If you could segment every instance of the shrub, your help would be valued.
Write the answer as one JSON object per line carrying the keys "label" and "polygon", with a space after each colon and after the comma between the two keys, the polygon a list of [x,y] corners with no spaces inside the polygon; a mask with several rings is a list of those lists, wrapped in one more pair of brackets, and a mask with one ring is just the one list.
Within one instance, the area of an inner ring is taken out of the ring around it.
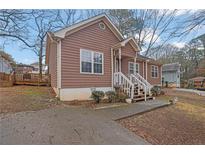
{"label": "shrub", "polygon": [[115,91],[108,91],[105,93],[108,99],[108,102],[111,103],[116,101],[116,98],[117,96]]}
{"label": "shrub", "polygon": [[156,86],[152,87],[151,91],[153,96],[157,96],[161,94],[161,87],[159,86]]}
{"label": "shrub", "polygon": [[120,102],[125,102],[125,100],[129,97],[127,95],[122,92],[121,92],[117,94],[117,100]]}
{"label": "shrub", "polygon": [[102,100],[104,96],[104,92],[102,91],[92,91],[91,98],[94,99],[96,103],[98,103]]}

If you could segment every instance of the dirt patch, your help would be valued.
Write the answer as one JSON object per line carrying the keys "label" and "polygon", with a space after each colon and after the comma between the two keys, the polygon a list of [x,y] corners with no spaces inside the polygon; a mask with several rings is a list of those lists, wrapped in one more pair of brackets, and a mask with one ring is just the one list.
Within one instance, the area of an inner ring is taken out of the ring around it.
{"label": "dirt patch", "polygon": [[57,99],[55,98],[55,94],[52,89],[51,87],[35,86],[12,86],[14,87],[10,87],[0,88],[0,113],[12,113],[24,111],[32,111],[44,109],[54,106],[58,103]]}
{"label": "dirt patch", "polygon": [[166,94],[156,99],[160,99],[167,100],[172,99],[177,96],[180,100],[174,105],[173,105],[155,110],[141,115],[132,116],[132,117],[120,120],[118,122],[138,135],[142,137],[152,144],[205,144],[205,108],[203,98],[194,94],[184,93],[172,91],[168,90],[170,91],[166,91]]}

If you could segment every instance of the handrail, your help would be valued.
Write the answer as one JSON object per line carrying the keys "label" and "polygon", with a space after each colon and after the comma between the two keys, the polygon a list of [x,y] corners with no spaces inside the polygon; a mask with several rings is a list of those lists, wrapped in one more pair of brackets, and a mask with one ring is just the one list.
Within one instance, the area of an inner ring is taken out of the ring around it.
{"label": "handrail", "polygon": [[[138,84],[138,95],[140,93],[140,89],[143,89],[144,90],[144,94],[145,100],[146,102],[147,92],[149,93],[149,88],[144,84],[146,83],[144,83],[133,74],[131,74],[130,77],[131,77],[131,81],[133,81],[133,82]],[[134,78],[134,82],[133,80]]]}
{"label": "handrail", "polygon": [[121,72],[115,72],[114,75],[114,84],[117,85],[121,86],[124,93],[125,93],[132,99],[133,99],[134,93],[134,84]]}
{"label": "handrail", "polygon": [[143,82],[148,86],[151,87],[153,86],[145,79],[138,73],[136,73],[135,76],[136,76]]}
{"label": "handrail", "polygon": [[145,84],[147,87],[149,91],[149,94],[151,94],[151,89],[153,86],[145,79],[138,73],[136,73],[135,76],[144,83],[145,83]]}

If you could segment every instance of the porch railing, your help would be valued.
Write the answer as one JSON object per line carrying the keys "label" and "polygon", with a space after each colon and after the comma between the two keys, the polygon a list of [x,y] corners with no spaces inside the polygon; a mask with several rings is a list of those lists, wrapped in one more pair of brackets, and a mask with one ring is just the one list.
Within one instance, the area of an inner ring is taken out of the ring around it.
{"label": "porch railing", "polygon": [[127,94],[129,98],[133,99],[134,93],[134,84],[130,81],[128,77],[127,77],[121,72],[115,72],[114,75],[114,84],[115,86],[119,86],[122,87],[123,92]]}
{"label": "porch railing", "polygon": [[143,89],[144,93],[145,100],[146,102],[147,93],[149,93],[149,89],[148,88],[145,84],[144,82],[143,82],[139,79],[133,74],[129,74],[131,75],[129,76],[131,81],[133,81],[131,82],[138,86],[138,94],[140,94],[140,89]]}
{"label": "porch railing", "polygon": [[149,94],[151,94],[151,89],[153,86],[145,79],[138,73],[137,73],[135,74],[134,74],[139,80],[145,84],[148,90]]}

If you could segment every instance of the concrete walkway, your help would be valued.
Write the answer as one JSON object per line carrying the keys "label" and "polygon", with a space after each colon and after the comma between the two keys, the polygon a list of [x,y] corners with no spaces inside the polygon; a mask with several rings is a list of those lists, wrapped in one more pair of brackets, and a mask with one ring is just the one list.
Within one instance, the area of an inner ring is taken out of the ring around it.
{"label": "concrete walkway", "polygon": [[60,107],[56,108],[43,110],[35,112],[25,112],[3,116],[1,116],[0,123],[0,144],[148,144],[146,141],[124,128],[116,122],[106,118],[104,116],[100,116],[91,110],[86,108],[75,108]]}
{"label": "concrete walkway", "polygon": [[169,105],[169,103],[167,102],[162,101],[158,100],[151,100],[149,101],[136,103],[130,104],[125,106],[125,105],[118,107],[109,108],[96,110],[96,112],[97,112],[107,117],[113,119],[111,120],[115,120],[131,116],[135,114],[138,114],[151,110],[161,107]]}
{"label": "concrete walkway", "polygon": [[0,144],[149,144],[149,143],[120,125],[111,119],[117,119],[123,116],[127,116],[148,110],[164,105],[166,103],[154,101],[153,103],[143,103],[131,104],[126,106],[114,108],[110,108],[105,110],[94,110],[86,108],[80,107],[70,107],[60,106],[55,108],[44,110],[32,112],[23,112],[14,114],[0,115]]}

